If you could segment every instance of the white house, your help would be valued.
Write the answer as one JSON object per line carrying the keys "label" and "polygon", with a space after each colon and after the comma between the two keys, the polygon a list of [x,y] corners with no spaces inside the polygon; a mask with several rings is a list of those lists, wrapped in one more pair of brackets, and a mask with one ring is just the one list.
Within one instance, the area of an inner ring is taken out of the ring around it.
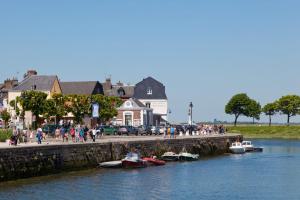
{"label": "white house", "polygon": [[146,107],[154,109],[153,110],[153,121],[154,125],[158,125],[163,122],[168,120],[168,99],[166,94],[165,87],[163,84],[151,77],[147,77],[149,78],[144,79],[140,82],[136,84],[134,91],[134,95],[133,97],[143,103]]}

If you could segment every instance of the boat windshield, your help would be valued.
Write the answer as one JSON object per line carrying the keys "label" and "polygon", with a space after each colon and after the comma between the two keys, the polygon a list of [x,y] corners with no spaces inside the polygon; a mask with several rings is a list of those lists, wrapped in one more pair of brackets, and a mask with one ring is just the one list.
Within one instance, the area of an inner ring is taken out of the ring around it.
{"label": "boat windshield", "polygon": [[131,153],[128,153],[126,157],[131,158],[140,158],[139,154],[130,152]]}

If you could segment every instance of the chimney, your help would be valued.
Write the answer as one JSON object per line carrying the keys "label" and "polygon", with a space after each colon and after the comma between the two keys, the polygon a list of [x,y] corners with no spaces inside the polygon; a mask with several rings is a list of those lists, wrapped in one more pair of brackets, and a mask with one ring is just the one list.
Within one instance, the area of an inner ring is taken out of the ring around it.
{"label": "chimney", "polygon": [[111,78],[106,78],[105,87],[106,90],[112,89],[112,87]]}
{"label": "chimney", "polygon": [[11,89],[17,86],[18,84],[18,80],[15,78],[11,79],[6,79],[4,82],[4,88],[7,89]]}
{"label": "chimney", "polygon": [[37,75],[37,71],[35,70],[28,70],[26,74],[24,74],[24,79],[25,79],[33,75]]}
{"label": "chimney", "polygon": [[119,81],[117,84],[117,86],[124,86],[124,84]]}

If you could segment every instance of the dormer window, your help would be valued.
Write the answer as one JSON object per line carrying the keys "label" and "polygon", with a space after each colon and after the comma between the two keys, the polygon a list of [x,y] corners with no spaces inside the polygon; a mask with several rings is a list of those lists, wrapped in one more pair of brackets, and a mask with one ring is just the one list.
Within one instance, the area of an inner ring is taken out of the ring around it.
{"label": "dormer window", "polygon": [[147,91],[147,95],[152,95],[152,88],[148,87]]}
{"label": "dormer window", "polygon": [[125,96],[125,92],[123,88],[120,88],[118,91],[118,96],[122,97]]}

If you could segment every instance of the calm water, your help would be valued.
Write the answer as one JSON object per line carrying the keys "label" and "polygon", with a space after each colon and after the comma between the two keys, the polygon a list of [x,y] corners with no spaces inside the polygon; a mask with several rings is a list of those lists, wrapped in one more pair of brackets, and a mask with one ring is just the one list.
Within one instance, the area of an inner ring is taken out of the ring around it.
{"label": "calm water", "polygon": [[11,200],[22,199],[26,200],[45,199],[58,199],[75,200],[87,199],[91,200],[96,199],[185,199],[193,200],[208,199],[228,200],[243,199],[253,200],[254,199],[279,199],[300,200],[300,141],[266,140],[255,140],[256,145],[265,147],[264,153],[260,153],[240,155],[230,155],[188,163],[172,163],[162,167],[154,167],[138,170],[96,170],[84,172],[79,172],[47,177],[31,179],[24,181],[12,182],[0,185],[0,199]]}

